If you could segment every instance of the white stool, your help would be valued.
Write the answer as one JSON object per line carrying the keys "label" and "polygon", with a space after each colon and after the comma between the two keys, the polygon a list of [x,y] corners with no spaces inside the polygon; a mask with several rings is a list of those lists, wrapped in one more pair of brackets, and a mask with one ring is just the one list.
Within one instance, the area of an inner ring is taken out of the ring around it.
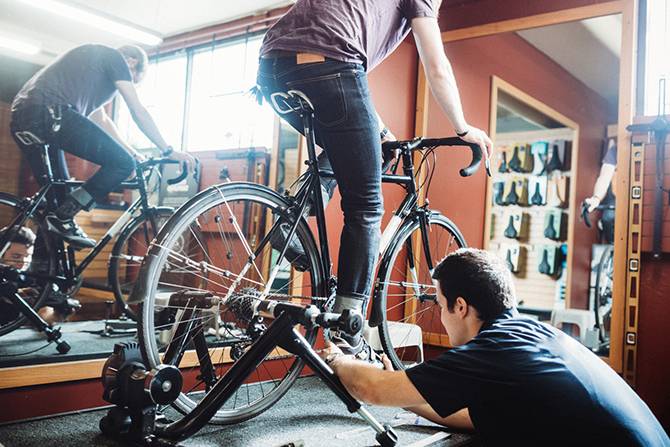
{"label": "white stool", "polygon": [[593,348],[594,342],[597,348],[598,341],[598,330],[594,330],[595,326],[595,317],[593,311],[578,309],[553,309],[551,316],[551,324],[556,327],[558,327],[565,323],[576,325],[579,329],[579,339],[581,343],[590,348]]}
{"label": "white stool", "polygon": [[[416,363],[422,363],[424,359],[423,343],[422,338],[422,330],[418,325],[392,321],[388,321],[387,326],[389,330],[389,337],[393,346],[399,348],[413,346],[417,347],[419,353],[419,357]],[[378,327],[369,327],[366,322],[363,334],[365,339],[372,348],[377,351],[382,351],[383,347],[380,340]]]}

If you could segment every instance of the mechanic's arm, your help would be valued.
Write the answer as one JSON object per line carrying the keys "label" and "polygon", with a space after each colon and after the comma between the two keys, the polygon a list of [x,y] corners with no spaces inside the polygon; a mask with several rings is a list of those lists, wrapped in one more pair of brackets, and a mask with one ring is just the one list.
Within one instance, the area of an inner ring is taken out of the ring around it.
{"label": "mechanic's arm", "polygon": [[[386,369],[381,370],[369,364],[345,355],[338,355],[329,364],[347,390],[357,399],[370,404],[383,406],[402,407],[436,423],[449,427],[462,430],[474,430],[473,425],[466,408],[446,417],[439,416],[425,400],[409,379],[404,371],[393,371],[390,362],[385,357],[384,362]],[[325,358],[330,353],[337,352],[337,348],[330,345],[321,353]]]}
{"label": "mechanic's arm", "polygon": [[166,151],[169,147],[160,132],[153,119],[145,107],[141,104],[134,85],[129,81],[117,81],[115,84],[124,100],[127,105],[133,119],[139,128],[153,144],[157,146],[161,152]]}
{"label": "mechanic's arm", "polygon": [[136,159],[141,159],[142,156],[131,146],[124,140],[115,124],[106,112],[102,106],[90,114],[89,118],[97,124],[103,129],[129,153]]}
{"label": "mechanic's arm", "polygon": [[438,23],[436,18],[426,17],[413,18],[411,25],[420,57],[423,64],[428,82],[432,92],[438,103],[456,130],[460,134],[467,133],[462,139],[468,142],[479,144],[486,156],[490,155],[492,148],[492,142],[485,132],[468,124],[464,116],[460,97],[452,67],[445,53]]}
{"label": "mechanic's arm", "polygon": [[613,178],[616,170],[616,166],[605,162],[601,167],[600,173],[595,183],[592,197],[586,199],[585,201],[589,206],[588,211],[591,212],[599,205],[605,196]]}

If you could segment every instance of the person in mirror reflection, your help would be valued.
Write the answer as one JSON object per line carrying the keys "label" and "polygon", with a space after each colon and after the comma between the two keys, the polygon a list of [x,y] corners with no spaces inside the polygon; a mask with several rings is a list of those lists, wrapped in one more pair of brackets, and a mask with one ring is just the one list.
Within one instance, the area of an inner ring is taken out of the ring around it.
{"label": "person in mirror reflection", "polygon": [[461,249],[445,257],[433,272],[441,321],[453,347],[436,357],[402,371],[394,371],[389,360],[385,357],[383,370],[344,354],[332,343],[320,353],[353,396],[369,404],[402,407],[435,422],[453,429],[474,430],[485,445],[571,446],[577,445],[628,446],[670,446],[670,439],[648,407],[619,375],[591,351],[563,332],[544,323],[519,316],[512,277],[503,260],[492,253],[476,249]]}
{"label": "person in mirror reflection", "polygon": [[[13,237],[0,259],[0,264],[11,267],[21,272],[29,270],[33,261],[33,257],[36,240],[36,236],[30,228],[26,227],[22,227]],[[38,311],[38,313],[50,326],[54,323],[63,321],[77,309],[80,307],[78,301],[74,300],[58,300],[53,297],[49,297]],[[5,297],[0,297],[0,321],[10,322],[16,318],[18,310],[14,308],[11,301]],[[29,301],[38,297],[35,290],[30,288],[19,288],[18,293],[25,299]],[[6,233],[7,227],[0,229],[0,237]]]}
{"label": "person in mirror reflection", "polygon": [[[271,94],[297,89],[308,97],[315,110],[315,133],[317,144],[325,150],[319,157],[320,170],[334,173],[335,181],[322,178],[322,189],[325,197],[331,197],[336,184],[340,186],[344,224],[340,240],[339,259],[337,271],[338,281],[334,312],[340,312],[345,309],[362,312],[370,295],[375,262],[379,248],[381,219],[384,211],[381,190],[382,142],[395,139],[382,120],[372,102],[366,75],[392,53],[412,30],[432,93],[458,135],[468,142],[480,145],[487,158],[493,146],[486,132],[470,124],[465,118],[454,73],[445,54],[437,19],[441,0],[299,0],[265,35],[261,49],[256,91],[272,105]],[[332,338],[346,352],[374,361],[375,355],[360,334],[351,335],[333,331]],[[304,253],[288,244],[287,256],[298,270]],[[281,116],[300,132],[304,130],[299,115],[295,113]],[[389,86],[384,93],[393,98],[395,86]]]}
{"label": "person in mirror reflection", "polygon": [[148,67],[148,56],[142,48],[132,45],[123,46],[117,49],[103,45],[87,44],[69,50],[37,73],[23,86],[12,102],[10,128],[15,141],[29,163],[37,181],[43,185],[48,171],[42,159],[42,148],[48,147],[52,171],[56,179],[70,179],[63,151],[97,164],[100,168],[84,185],[71,191],[57,190],[58,208],[49,214],[46,219],[49,229],[63,238],[74,248],[93,248],[95,244],[74,221],[74,216],[83,209],[89,210],[102,200],[135,170],[135,161],[143,157],[124,140],[104,108],[119,92],[128,107],[134,121],[149,140],[153,142],[164,155],[171,155],[174,159],[189,160],[188,156],[174,152],[163,137],[150,114],[140,101],[135,88],[144,76]]}
{"label": "person in mirror reflection", "polygon": [[[611,186],[615,177],[617,161],[617,151],[616,140],[612,138],[608,142],[608,147],[605,155],[603,159],[599,175],[595,182],[592,196],[585,199],[585,202],[588,206],[588,212],[592,212],[600,205],[613,208],[615,204],[615,197],[613,188]],[[615,213],[614,209],[607,208],[602,210],[601,218],[598,224],[606,243],[613,244],[614,240],[614,221]]]}

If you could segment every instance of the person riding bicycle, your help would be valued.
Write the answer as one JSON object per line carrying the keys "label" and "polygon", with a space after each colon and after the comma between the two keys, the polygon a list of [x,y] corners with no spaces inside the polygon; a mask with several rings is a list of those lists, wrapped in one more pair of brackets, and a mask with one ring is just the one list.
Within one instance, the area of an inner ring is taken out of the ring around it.
{"label": "person riding bicycle", "polygon": [[[344,215],[344,227],[341,234],[338,267],[338,281],[334,313],[347,309],[364,312],[370,293],[380,238],[380,223],[384,211],[381,190],[382,142],[395,139],[375,110],[368,87],[367,74],[392,53],[412,29],[432,92],[458,134],[467,142],[479,144],[486,154],[490,153],[492,143],[484,131],[468,124],[464,116],[454,74],[444,51],[437,19],[441,0],[300,0],[267,32],[261,47],[257,84],[258,92],[272,104],[272,93],[298,89],[307,96],[314,107],[316,141],[325,151],[318,157],[321,170],[333,172],[342,197],[341,205]],[[375,357],[361,335],[333,334],[333,338],[345,351],[370,359]],[[302,132],[302,122],[297,114],[284,116],[291,125]],[[322,187],[331,196],[336,182],[322,180]],[[287,257],[296,265],[301,254],[287,252]]]}
{"label": "person riding bicycle", "polygon": [[174,152],[164,139],[151,116],[138,98],[135,86],[144,76],[148,65],[147,53],[140,47],[129,45],[115,49],[104,45],[86,44],[70,50],[34,75],[17,94],[12,103],[11,132],[17,144],[28,161],[39,184],[45,184],[46,168],[40,148],[47,144],[53,173],[55,179],[68,179],[69,175],[63,151],[99,165],[100,169],[82,186],[70,191],[57,191],[58,208],[46,216],[49,229],[58,234],[76,248],[89,248],[96,245],[74,221],[74,216],[82,209],[89,210],[102,200],[134,171],[135,161],[142,159],[141,155],[125,142],[104,108],[119,92],[127,105],[136,124],[164,155],[179,159],[187,159],[186,155]]}
{"label": "person riding bicycle", "polygon": [[554,445],[669,446],[670,440],[663,428],[645,403],[613,369],[580,343],[560,330],[536,320],[520,317],[516,309],[516,298],[512,276],[504,260],[492,253],[477,249],[459,249],[442,260],[433,272],[441,321],[453,347],[437,357],[403,371],[394,371],[389,359],[384,358],[385,371],[343,354],[335,345],[330,345],[320,353],[353,396],[369,404],[402,407],[437,423],[451,428],[476,431],[483,445],[522,446]]}
{"label": "person riding bicycle", "polygon": [[[592,196],[584,200],[588,208],[588,213],[592,212],[599,206],[614,206],[615,202],[615,196],[611,185],[616,173],[617,157],[617,147],[614,139],[610,139],[608,143],[608,148],[602,162],[601,170],[595,183]],[[614,209],[603,209],[600,221],[600,229],[607,244],[613,244],[614,240],[614,223],[615,213]]]}
{"label": "person riding bicycle", "polygon": [[[21,227],[10,240],[7,248],[0,259],[0,264],[14,269],[20,272],[27,271],[31,267],[36,239],[34,232],[29,227]],[[49,296],[37,311],[41,318],[51,325],[56,322],[63,321],[81,307],[79,301],[54,291]],[[14,306],[11,300],[4,296],[0,296],[0,324],[15,320],[19,314],[18,308]],[[25,299],[33,298],[35,294],[34,289],[18,285],[12,286]],[[0,233],[0,239],[7,232],[8,228],[1,228]]]}

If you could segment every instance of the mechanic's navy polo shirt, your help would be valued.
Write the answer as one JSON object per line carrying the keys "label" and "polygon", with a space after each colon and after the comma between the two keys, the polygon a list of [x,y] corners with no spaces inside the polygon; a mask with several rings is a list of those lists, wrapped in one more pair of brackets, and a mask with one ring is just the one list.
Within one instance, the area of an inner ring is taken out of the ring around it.
{"label": "mechanic's navy polo shirt", "polygon": [[578,342],[554,327],[527,318],[519,318],[515,311],[508,311],[499,318],[483,326],[478,335],[465,345],[451,349],[440,356],[407,370],[408,377],[425,399],[440,416],[445,417],[463,408],[468,408],[473,423],[484,445],[543,445],[636,446],[670,446],[670,439],[648,407],[627,384],[607,364]]}

